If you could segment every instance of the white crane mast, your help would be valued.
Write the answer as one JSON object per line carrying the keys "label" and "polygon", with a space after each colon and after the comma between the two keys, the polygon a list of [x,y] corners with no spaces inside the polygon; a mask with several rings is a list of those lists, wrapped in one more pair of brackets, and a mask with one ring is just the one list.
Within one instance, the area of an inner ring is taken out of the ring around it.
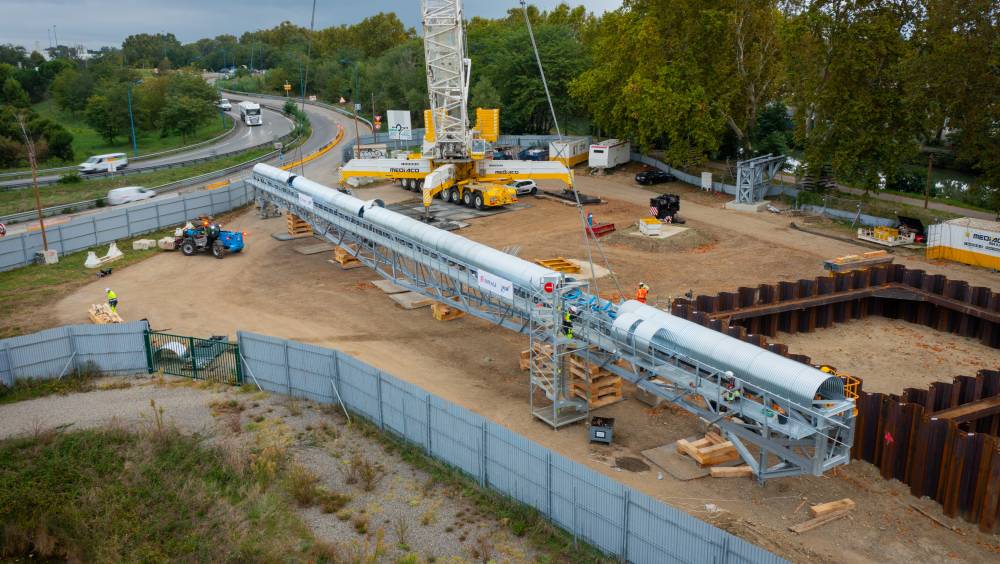
{"label": "white crane mast", "polygon": [[422,0],[422,11],[427,81],[435,138],[434,145],[425,147],[425,154],[432,150],[428,157],[438,159],[469,159],[468,137],[469,133],[467,102],[471,61],[465,57],[465,42],[461,0]]}

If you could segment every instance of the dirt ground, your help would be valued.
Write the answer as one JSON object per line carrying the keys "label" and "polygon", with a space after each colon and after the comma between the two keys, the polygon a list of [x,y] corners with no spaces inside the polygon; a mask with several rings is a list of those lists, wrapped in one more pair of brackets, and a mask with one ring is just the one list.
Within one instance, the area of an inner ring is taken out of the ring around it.
{"label": "dirt ground", "polygon": [[[249,232],[247,252],[219,261],[207,256],[186,257],[165,253],[114,275],[110,282],[121,300],[119,311],[126,319],[148,318],[155,329],[202,336],[247,330],[334,347],[499,422],[537,442],[797,562],[917,562],[984,561],[996,559],[1000,537],[983,535],[967,522],[944,518],[935,502],[912,499],[904,485],[883,480],[872,466],[856,462],[824,477],[783,478],[761,487],[747,481],[709,479],[681,482],[652,470],[632,472],[615,466],[616,458],[642,458],[639,452],[704,430],[696,418],[669,410],[654,411],[631,399],[600,410],[599,414],[616,418],[614,447],[590,446],[582,424],[554,432],[529,414],[527,374],[518,370],[518,352],[527,346],[527,338],[468,317],[449,322],[434,321],[428,310],[403,311],[368,282],[375,277],[366,268],[344,271],[329,263],[330,253],[305,256],[292,250],[314,241],[278,242],[268,235],[284,230],[283,219],[260,220],[246,213],[233,226]],[[602,247],[624,293],[630,294],[640,279],[652,285],[651,300],[662,302],[686,292],[712,293],[740,286],[823,275],[822,259],[868,250],[854,244],[791,230],[788,217],[725,211],[721,199],[673,185],[656,188],[683,194],[681,212],[696,235],[674,241],[667,239],[659,249],[642,249],[620,236],[604,239]],[[585,258],[576,209],[558,202],[528,197],[529,209],[475,220],[460,234],[496,247],[521,245],[521,256],[528,259],[551,257]],[[626,174],[597,178],[578,176],[579,190],[608,199],[608,204],[592,207],[596,222],[612,221],[624,228],[648,213],[648,200],[653,192],[636,187]],[[789,346],[859,375],[885,371],[869,361],[884,348],[898,347],[908,339],[887,340],[863,327],[857,333],[868,334],[867,351],[844,358],[834,345],[811,353],[805,340]],[[797,537],[786,527],[808,518],[805,502],[822,502],[851,497],[859,504],[852,516]],[[68,295],[55,306],[53,324],[85,322],[87,306],[102,299],[105,280]],[[1000,279],[993,273],[960,265],[934,264],[910,254],[896,259],[908,265],[1000,290]],[[958,527],[964,536],[940,527],[907,506],[912,502]],[[950,354],[947,337],[928,330],[922,342]],[[598,281],[602,293],[618,290],[610,277]],[[983,350],[975,354],[996,360],[995,351]],[[822,333],[800,337],[823,339]]]}
{"label": "dirt ground", "polygon": [[887,393],[899,393],[906,387],[926,388],[934,381],[949,381],[956,375],[974,375],[979,370],[985,368],[1000,369],[1000,350],[984,347],[976,340],[931,330],[924,326],[880,317],[870,317],[819,330],[812,333],[779,334],[770,341],[788,344],[790,352],[809,355],[816,362],[830,363],[839,368],[853,367],[849,372],[864,379],[864,390]]}

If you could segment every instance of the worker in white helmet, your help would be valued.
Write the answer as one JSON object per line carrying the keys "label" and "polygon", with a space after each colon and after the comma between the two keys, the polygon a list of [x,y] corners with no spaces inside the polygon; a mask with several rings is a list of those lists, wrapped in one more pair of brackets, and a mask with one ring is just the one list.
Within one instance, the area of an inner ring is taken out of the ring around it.
{"label": "worker in white helmet", "polygon": [[116,313],[116,309],[118,304],[118,300],[117,295],[113,290],[109,288],[104,289],[106,295],[107,301],[111,311]]}
{"label": "worker in white helmet", "polygon": [[639,302],[645,304],[647,301],[647,295],[650,287],[643,282],[640,282],[637,290],[635,299]]}

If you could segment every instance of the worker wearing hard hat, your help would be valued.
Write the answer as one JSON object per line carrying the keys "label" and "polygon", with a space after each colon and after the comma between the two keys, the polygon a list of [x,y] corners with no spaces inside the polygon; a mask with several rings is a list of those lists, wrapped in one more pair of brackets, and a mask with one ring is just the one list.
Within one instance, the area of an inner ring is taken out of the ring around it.
{"label": "worker wearing hard hat", "polygon": [[112,312],[116,312],[118,301],[117,295],[114,291],[109,288],[105,288],[105,291],[108,304]]}
{"label": "worker wearing hard hat", "polygon": [[650,287],[641,281],[637,290],[635,299],[641,303],[646,304],[649,288]]}
{"label": "worker wearing hard hat", "polygon": [[564,312],[562,327],[565,335],[568,339],[573,339],[573,322],[577,317],[580,311],[574,306],[569,306]]}

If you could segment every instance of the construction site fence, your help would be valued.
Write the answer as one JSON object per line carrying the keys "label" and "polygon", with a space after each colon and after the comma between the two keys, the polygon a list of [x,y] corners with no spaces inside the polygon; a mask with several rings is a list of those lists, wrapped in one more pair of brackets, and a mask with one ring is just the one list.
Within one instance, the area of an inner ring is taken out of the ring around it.
{"label": "construction site fence", "polygon": [[[147,361],[144,349],[144,333],[149,329],[146,320],[126,323],[101,325],[85,324],[64,326],[26,335],[0,340],[0,385],[13,386],[16,380],[32,380],[62,378],[82,370],[113,375],[129,375],[146,371]],[[100,295],[94,299],[104,298]]]}
{"label": "construction site fence", "polygon": [[[247,204],[253,199],[253,189],[240,180],[212,190],[200,190],[169,197],[155,197],[143,203],[120,208],[113,208],[92,214],[72,217],[67,223],[50,224],[46,226],[46,234],[49,248],[57,250],[60,256],[120,240],[182,224],[201,215],[213,215],[223,213]],[[0,239],[0,272],[28,265],[34,262],[36,254],[44,248],[40,230],[32,230],[15,235],[8,235]]]}
{"label": "construction site fence", "polygon": [[538,510],[560,527],[604,551],[631,562],[650,563],[674,562],[703,563],[785,562],[781,558],[549,450],[504,427],[341,352],[332,349],[241,331],[237,337],[243,357],[246,379],[269,391],[329,404],[341,400],[348,410],[363,416],[384,430],[424,449],[427,454],[461,470],[487,488],[493,489]]}
{"label": "construction site fence", "polygon": [[[236,335],[245,382],[254,383],[266,391],[328,404],[342,403],[353,415],[364,417],[383,430],[422,448],[428,455],[462,471],[478,483],[538,510],[556,525],[605,552],[633,563],[775,564],[788,562],[776,555],[549,450],[504,427],[337,350],[243,331]],[[149,371],[145,338],[150,326],[144,321],[121,324],[67,326],[0,341],[0,379],[6,386],[22,379],[53,379],[85,366],[90,373],[139,374]]]}
{"label": "construction site fence", "polygon": [[[698,188],[702,188],[702,180],[700,175],[694,175],[673,167],[659,160],[649,156],[634,152],[630,156],[632,161],[638,162],[673,175],[679,180]],[[798,195],[799,190],[793,187],[780,184],[770,184],[764,195],[771,196],[786,195],[793,198]],[[711,191],[729,194],[735,197],[738,188],[734,185],[713,180]]]}
{"label": "construction site fence", "polygon": [[899,223],[891,219],[885,218],[843,209],[839,209],[808,204],[798,206],[800,210],[808,213],[827,216],[833,219],[851,221],[861,225],[872,227],[882,226],[891,227]]}

